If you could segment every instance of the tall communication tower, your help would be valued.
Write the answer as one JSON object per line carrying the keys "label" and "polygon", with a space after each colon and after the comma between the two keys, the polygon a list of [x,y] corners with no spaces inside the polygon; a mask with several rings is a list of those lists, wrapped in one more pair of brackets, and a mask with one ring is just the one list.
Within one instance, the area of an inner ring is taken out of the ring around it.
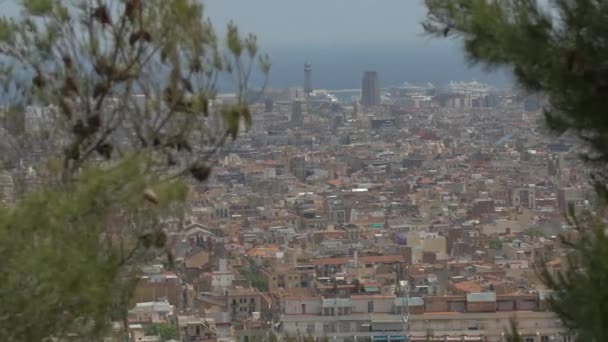
{"label": "tall communication tower", "polygon": [[310,95],[313,91],[311,78],[312,70],[312,66],[310,62],[306,62],[304,66],[305,79],[304,90],[304,91],[306,95]]}

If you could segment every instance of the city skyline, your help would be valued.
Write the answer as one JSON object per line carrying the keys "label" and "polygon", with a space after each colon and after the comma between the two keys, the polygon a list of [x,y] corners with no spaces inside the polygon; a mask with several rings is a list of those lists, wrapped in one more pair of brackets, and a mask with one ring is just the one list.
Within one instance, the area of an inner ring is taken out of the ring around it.
{"label": "city skyline", "polygon": [[[600,284],[608,272],[599,267],[608,256],[605,204],[608,174],[587,159],[608,160],[602,108],[603,59],[589,60],[591,50],[572,51],[569,38],[582,34],[577,27],[559,47],[522,49],[532,38],[544,21],[532,21],[539,9],[524,1],[401,0],[0,0],[5,17],[0,19],[0,63],[0,94],[0,249],[6,281],[0,282],[0,341],[295,342],[542,342],[603,341],[600,299],[606,296]],[[423,18],[427,32],[443,38],[460,34],[459,39],[433,41],[421,31]]]}
{"label": "city skyline", "polygon": [[[362,0],[340,0],[330,1],[314,0],[303,2],[272,0],[251,1],[239,0],[206,0],[205,4],[205,15],[209,17],[220,34],[224,33],[226,24],[233,20],[238,26],[240,31],[254,33],[258,38],[260,50],[269,54],[273,65],[268,85],[272,88],[294,87],[303,86],[302,65],[308,61],[314,66],[312,87],[324,89],[355,88],[360,87],[360,74],[366,70],[377,70],[385,86],[394,85],[404,81],[416,83],[431,82],[441,84],[461,80],[476,80],[499,86],[510,86],[511,80],[502,72],[487,72],[477,67],[471,67],[464,58],[459,41],[434,40],[423,33],[421,23],[426,13],[422,0],[403,1],[399,0],[387,0],[380,3]],[[17,0],[4,0],[2,10],[5,15],[14,16],[18,14]],[[254,79],[252,83],[260,85],[262,81]],[[224,91],[232,91],[225,84]],[[337,20],[346,14],[346,19]]]}

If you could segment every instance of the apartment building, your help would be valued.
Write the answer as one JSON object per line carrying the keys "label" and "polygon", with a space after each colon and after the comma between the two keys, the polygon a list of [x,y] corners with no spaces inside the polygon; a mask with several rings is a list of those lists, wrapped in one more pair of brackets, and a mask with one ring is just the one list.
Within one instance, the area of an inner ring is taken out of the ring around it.
{"label": "apartment building", "polygon": [[268,291],[271,293],[275,292],[280,289],[288,289],[307,288],[312,287],[315,277],[315,265],[296,265],[292,267],[291,265],[275,265],[274,267],[265,269],[260,269],[260,273],[265,279],[268,286]]}
{"label": "apartment building", "polygon": [[227,303],[231,317],[234,321],[250,318],[254,312],[260,312],[261,310],[262,295],[258,290],[251,288],[236,287],[226,290],[226,297]]}
{"label": "apartment building", "polygon": [[458,296],[400,297],[392,295],[352,295],[347,298],[299,297],[288,297],[284,299],[284,311],[278,329],[281,336],[310,336],[321,339],[328,338],[332,341],[387,341],[465,341],[494,342],[505,341],[504,332],[508,329],[511,317],[519,320],[519,330],[526,342],[567,342],[572,341],[553,313],[545,310],[544,296],[537,294],[527,294],[497,295],[493,293],[472,293]]}
{"label": "apartment building", "polygon": [[315,266],[316,273],[318,277],[333,277],[338,273],[344,272],[347,268],[362,269],[374,269],[378,265],[388,265],[403,269],[405,265],[405,259],[403,255],[397,254],[393,255],[386,255],[356,256],[341,258],[321,258],[312,260],[311,264]]}

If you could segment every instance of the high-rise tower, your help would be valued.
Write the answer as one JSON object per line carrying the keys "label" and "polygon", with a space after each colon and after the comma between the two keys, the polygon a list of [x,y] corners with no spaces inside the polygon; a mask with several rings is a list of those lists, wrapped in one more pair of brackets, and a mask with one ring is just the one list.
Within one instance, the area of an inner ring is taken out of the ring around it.
{"label": "high-rise tower", "polygon": [[366,71],[363,75],[362,83],[361,100],[361,104],[364,106],[371,107],[376,106],[380,104],[380,88],[379,84],[378,75],[376,71]]}
{"label": "high-rise tower", "polygon": [[268,113],[272,112],[273,110],[273,100],[270,98],[266,98],[265,101],[265,112]]}
{"label": "high-rise tower", "polygon": [[306,62],[304,66],[305,79],[304,90],[305,94],[308,95],[313,91],[311,78],[312,70],[312,66],[310,62]]}
{"label": "high-rise tower", "polygon": [[294,100],[292,104],[291,122],[292,124],[301,125],[302,123],[302,118],[303,110],[302,101],[298,100]]}

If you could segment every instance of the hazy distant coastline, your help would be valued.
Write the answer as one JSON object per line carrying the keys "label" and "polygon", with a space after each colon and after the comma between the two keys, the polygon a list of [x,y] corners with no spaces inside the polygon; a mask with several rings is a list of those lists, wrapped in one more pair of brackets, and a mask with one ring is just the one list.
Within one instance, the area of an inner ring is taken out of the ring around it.
{"label": "hazy distant coastline", "polygon": [[355,88],[360,87],[362,71],[367,70],[377,70],[383,87],[400,84],[406,81],[414,83],[431,82],[441,85],[454,80],[475,80],[500,87],[509,86],[510,82],[503,72],[486,73],[479,68],[469,68],[460,50],[455,46],[423,44],[386,44],[352,46],[339,44],[306,46],[302,45],[289,46],[285,45],[267,47],[266,51],[270,54],[273,63],[269,86],[275,88],[301,86],[303,79],[303,65],[308,60],[313,64],[313,86],[317,88],[332,89]]}

